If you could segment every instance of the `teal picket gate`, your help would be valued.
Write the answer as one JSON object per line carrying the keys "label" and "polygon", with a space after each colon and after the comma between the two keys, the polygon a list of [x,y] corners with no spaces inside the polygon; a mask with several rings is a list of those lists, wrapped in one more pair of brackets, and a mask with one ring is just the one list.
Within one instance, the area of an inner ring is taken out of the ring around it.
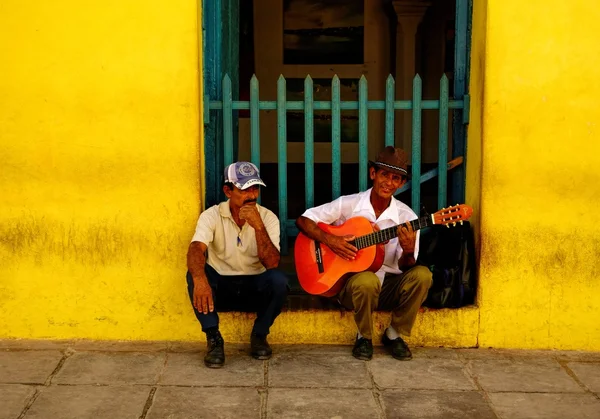
{"label": "teal picket gate", "polygon": [[340,80],[336,74],[331,80],[332,96],[330,101],[313,101],[313,80],[309,75],[304,80],[304,101],[286,101],[286,79],[281,75],[277,82],[277,101],[260,101],[258,79],[254,76],[250,83],[250,101],[233,100],[231,78],[226,74],[222,81],[222,101],[212,100],[206,95],[204,103],[204,121],[211,121],[210,113],[219,110],[222,117],[224,166],[234,161],[234,131],[233,116],[235,111],[250,110],[250,139],[251,161],[260,168],[260,111],[273,110],[277,112],[278,184],[278,208],[281,225],[281,242],[283,254],[287,253],[287,237],[297,235],[294,219],[288,219],[287,170],[287,121],[286,116],[288,111],[303,111],[305,132],[304,144],[305,154],[305,202],[307,208],[314,206],[314,111],[331,110],[332,126],[331,134],[332,152],[332,199],[339,197],[341,189],[341,110],[358,110],[359,190],[367,190],[368,151],[368,111],[385,111],[385,145],[394,145],[394,122],[397,111],[412,111],[411,179],[397,193],[411,189],[411,206],[418,215],[420,208],[421,183],[438,177],[438,208],[447,206],[447,193],[448,171],[464,163],[464,156],[456,156],[450,161],[440,157],[437,167],[421,174],[421,150],[422,110],[439,110],[438,156],[448,156],[448,121],[450,109],[462,109],[462,124],[468,124],[469,108],[469,96],[465,94],[462,99],[449,99],[449,80],[444,74],[441,79],[439,100],[422,100],[422,81],[419,75],[414,76],[412,100],[395,100],[394,78],[390,75],[386,80],[386,100],[368,101],[368,82],[364,75],[359,80],[358,101],[340,101]]}

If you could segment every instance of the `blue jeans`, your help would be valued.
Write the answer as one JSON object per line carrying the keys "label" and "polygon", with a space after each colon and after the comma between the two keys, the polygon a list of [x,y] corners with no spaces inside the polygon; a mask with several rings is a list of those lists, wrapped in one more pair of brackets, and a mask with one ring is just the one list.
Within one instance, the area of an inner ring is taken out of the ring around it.
{"label": "blue jeans", "polygon": [[[205,270],[212,293],[215,308],[213,312],[202,313],[193,307],[195,314],[201,325],[204,332],[210,328],[218,327],[219,323],[218,312],[233,311],[256,312],[257,316],[253,328],[252,333],[263,335],[269,334],[269,330],[275,319],[279,315],[287,297],[287,278],[283,272],[275,269],[270,269],[259,275],[235,276],[223,276],[207,264]],[[194,286],[191,274],[188,271],[187,276],[188,293],[193,306],[193,296]]]}

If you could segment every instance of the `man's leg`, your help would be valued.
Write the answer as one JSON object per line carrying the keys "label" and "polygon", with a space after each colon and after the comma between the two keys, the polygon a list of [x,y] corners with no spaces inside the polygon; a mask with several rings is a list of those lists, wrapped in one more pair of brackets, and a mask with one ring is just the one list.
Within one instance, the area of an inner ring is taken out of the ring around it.
{"label": "man's leg", "polygon": [[378,310],[392,311],[391,327],[384,333],[383,340],[384,344],[393,346],[392,355],[399,359],[410,359],[412,355],[408,347],[399,335],[410,336],[419,309],[427,297],[428,291],[432,284],[432,275],[430,270],[423,266],[416,266],[400,275],[389,275],[385,277],[378,305]]}
{"label": "man's leg", "polygon": [[367,271],[354,275],[348,279],[343,289],[339,294],[339,300],[344,307],[354,310],[354,318],[360,335],[357,339],[353,351],[353,355],[358,358],[366,360],[371,359],[373,351],[372,343],[373,329],[373,325],[372,314],[377,306],[379,296],[381,289],[381,284],[379,278],[372,272]]}
{"label": "man's leg", "polygon": [[199,312],[193,304],[193,298],[194,286],[191,274],[187,271],[187,276],[188,294],[195,314],[202,327],[202,331],[206,333],[210,329],[218,328],[219,322],[219,318],[217,312],[217,291],[221,277],[213,268],[206,264],[205,270],[209,284],[212,290],[213,303],[215,308],[213,312],[209,312],[205,314],[201,312]]}
{"label": "man's leg", "polygon": [[206,333],[207,345],[207,353],[204,358],[205,365],[212,368],[218,368],[223,366],[225,360],[224,347],[224,342],[218,328],[219,324],[217,298],[217,294],[221,295],[221,298],[227,295],[227,283],[221,280],[221,276],[211,267],[207,265],[205,270],[212,292],[214,307],[214,311],[206,313],[199,312],[193,304],[193,298],[194,286],[191,274],[187,273],[188,294],[195,314],[202,327],[202,330]]}
{"label": "man's leg", "polygon": [[251,336],[251,352],[252,356],[258,359],[266,359],[270,358],[272,351],[266,339],[275,320],[280,313],[287,297],[288,285],[288,279],[284,273],[276,269],[270,269],[259,275],[248,276],[248,281],[251,288],[249,296],[255,296],[256,300],[256,305],[257,317],[254,324]]}
{"label": "man's leg", "polygon": [[391,325],[398,333],[406,336],[410,336],[419,309],[427,297],[428,291],[432,284],[432,273],[427,267],[418,265],[399,275],[392,275],[386,276],[383,284],[378,306],[378,310],[392,311]]}

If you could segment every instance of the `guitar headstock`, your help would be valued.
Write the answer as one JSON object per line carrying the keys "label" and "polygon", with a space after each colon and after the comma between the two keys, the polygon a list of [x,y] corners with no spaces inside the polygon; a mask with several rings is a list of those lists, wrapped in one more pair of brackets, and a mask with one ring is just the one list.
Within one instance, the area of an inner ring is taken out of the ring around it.
{"label": "guitar headstock", "polygon": [[458,205],[451,206],[438,211],[433,214],[433,220],[434,224],[438,225],[445,225],[449,227],[451,223],[454,227],[458,223],[462,224],[462,222],[468,220],[471,216],[473,212],[473,208],[465,204],[456,204]]}

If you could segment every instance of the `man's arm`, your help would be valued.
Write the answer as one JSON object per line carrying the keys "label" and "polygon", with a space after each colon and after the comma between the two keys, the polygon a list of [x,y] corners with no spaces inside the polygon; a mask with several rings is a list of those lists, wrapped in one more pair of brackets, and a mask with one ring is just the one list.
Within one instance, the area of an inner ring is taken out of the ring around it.
{"label": "man's arm", "polygon": [[327,233],[318,227],[318,225],[312,220],[304,216],[300,216],[296,223],[299,229],[307,236],[312,239],[323,243],[326,245],[339,256],[347,260],[353,260],[356,256],[357,248],[351,244],[349,242],[355,239],[355,237],[351,235],[343,236],[338,236]]}
{"label": "man's arm", "polygon": [[279,264],[280,258],[280,254],[277,248],[272,241],[268,233],[268,231],[255,205],[245,205],[240,210],[240,219],[244,219],[255,230],[255,234],[257,245],[257,249],[258,257],[262,265],[267,269],[271,269],[276,268]]}
{"label": "man's arm", "polygon": [[257,243],[258,255],[260,261],[266,269],[271,269],[275,268],[279,265],[280,257],[280,253],[275,246],[271,240],[269,236],[266,228],[261,220],[262,228],[256,229],[255,227],[255,234]]}
{"label": "man's arm", "polygon": [[193,302],[194,307],[200,312],[206,314],[209,310],[211,313],[214,309],[214,305],[212,295],[212,290],[209,284],[205,269],[207,245],[201,242],[193,241],[188,248],[187,259],[188,270],[192,277],[194,285]]}
{"label": "man's arm", "polygon": [[410,222],[398,226],[398,240],[402,250],[402,254],[398,261],[398,268],[404,272],[412,267],[416,264],[415,255],[415,250],[417,234],[413,229]]}

